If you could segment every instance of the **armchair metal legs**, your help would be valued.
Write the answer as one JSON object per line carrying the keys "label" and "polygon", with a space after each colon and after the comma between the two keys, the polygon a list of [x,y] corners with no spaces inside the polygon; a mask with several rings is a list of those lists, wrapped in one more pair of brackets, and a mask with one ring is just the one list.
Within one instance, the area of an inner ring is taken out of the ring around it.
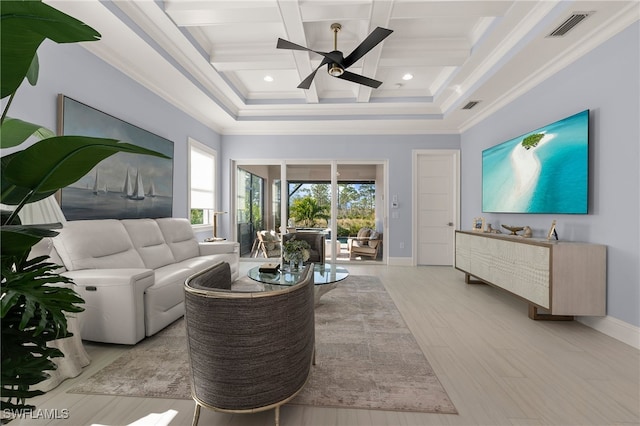
{"label": "armchair metal legs", "polygon": [[200,414],[200,411],[201,407],[196,401],[195,405],[195,409],[193,418],[192,422],[192,426],[197,426]]}
{"label": "armchair metal legs", "polygon": [[[200,413],[201,406],[196,401],[195,406],[195,408],[192,422],[192,426],[197,426],[198,424]],[[280,405],[277,405],[274,410],[275,412],[275,426],[279,426],[280,424]]]}

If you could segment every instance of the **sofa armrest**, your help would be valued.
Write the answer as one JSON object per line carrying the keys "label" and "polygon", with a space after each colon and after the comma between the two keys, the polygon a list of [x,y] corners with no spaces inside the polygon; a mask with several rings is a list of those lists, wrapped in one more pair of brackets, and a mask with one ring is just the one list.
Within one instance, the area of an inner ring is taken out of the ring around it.
{"label": "sofa armrest", "polygon": [[235,242],[223,241],[216,242],[199,242],[199,248],[201,256],[210,255],[232,253],[239,253],[239,243]]}
{"label": "sofa armrest", "polygon": [[72,279],[76,285],[75,291],[85,300],[84,311],[78,314],[80,325],[80,334],[83,340],[88,340],[107,343],[134,344],[145,338],[144,296],[146,289],[154,284],[155,280],[154,271],[150,269],[134,268],[124,268],[122,269],[90,269],[67,271],[61,274]]}

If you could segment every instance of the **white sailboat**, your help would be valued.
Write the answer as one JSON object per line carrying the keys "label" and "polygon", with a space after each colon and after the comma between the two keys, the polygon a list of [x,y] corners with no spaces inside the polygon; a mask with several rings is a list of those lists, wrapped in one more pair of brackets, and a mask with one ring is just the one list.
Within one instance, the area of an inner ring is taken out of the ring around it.
{"label": "white sailboat", "polygon": [[155,186],[153,181],[152,180],[147,195],[147,196],[151,197],[155,197],[156,195],[156,191]]}
{"label": "white sailboat", "polygon": [[106,191],[106,183],[105,186],[102,188],[100,188],[99,177],[99,173],[97,169],[96,170],[96,174],[92,191],[94,195],[98,195],[101,192],[105,193]]}
{"label": "white sailboat", "polygon": [[134,200],[143,200],[145,197],[142,179],[142,177],[138,169],[136,172],[136,179],[135,184],[132,195],[131,195],[127,198]]}
{"label": "white sailboat", "polygon": [[125,180],[122,191],[122,196],[126,198],[130,197],[133,193],[133,189],[132,182],[130,178],[130,171],[131,170],[127,169]]}

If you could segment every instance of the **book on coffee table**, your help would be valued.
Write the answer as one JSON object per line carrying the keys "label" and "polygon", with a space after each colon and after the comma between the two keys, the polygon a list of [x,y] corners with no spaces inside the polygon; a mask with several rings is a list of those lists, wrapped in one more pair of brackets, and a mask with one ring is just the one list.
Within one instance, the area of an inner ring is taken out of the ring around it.
{"label": "book on coffee table", "polygon": [[274,273],[278,272],[280,266],[279,263],[263,263],[259,268],[259,272],[264,273]]}

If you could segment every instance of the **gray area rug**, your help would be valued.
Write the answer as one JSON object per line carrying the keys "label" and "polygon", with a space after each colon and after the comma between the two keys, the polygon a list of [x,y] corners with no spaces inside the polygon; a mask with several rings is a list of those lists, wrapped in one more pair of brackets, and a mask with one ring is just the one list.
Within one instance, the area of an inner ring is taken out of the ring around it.
{"label": "gray area rug", "polygon": [[[290,404],[456,414],[455,408],[380,280],[371,276],[350,276],[333,290],[322,297],[320,306],[316,308],[316,364],[313,368],[309,382]],[[156,335],[144,340],[106,367],[68,391],[72,393],[191,399],[184,327],[184,320],[179,320]]]}

